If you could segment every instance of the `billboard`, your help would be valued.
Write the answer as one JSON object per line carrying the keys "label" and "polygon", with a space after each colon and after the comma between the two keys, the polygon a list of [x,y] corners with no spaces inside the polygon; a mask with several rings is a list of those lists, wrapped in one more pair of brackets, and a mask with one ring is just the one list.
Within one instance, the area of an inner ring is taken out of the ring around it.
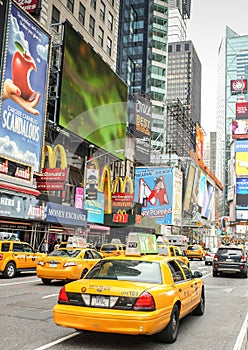
{"label": "billboard", "polygon": [[[2,76],[3,62],[4,48],[4,44],[5,40],[4,39],[6,24],[5,22],[8,17],[7,16],[8,1],[7,0],[5,1],[0,1],[0,82],[3,82],[2,81]],[[0,83],[0,95],[1,93],[1,86],[2,84]],[[0,103],[1,105],[1,100]]]}
{"label": "billboard", "polygon": [[214,193],[214,188],[212,184],[207,181],[204,190],[203,204],[201,214],[201,216],[209,220],[210,218],[211,220],[211,215],[214,211],[214,200],[215,198]]}
{"label": "billboard", "polygon": [[64,50],[60,101],[59,122],[60,125],[99,147],[113,154],[118,150],[118,158],[125,159],[126,126],[127,120],[127,86],[114,72],[67,22],[65,28]]}
{"label": "billboard", "polygon": [[232,120],[232,138],[237,139],[244,138],[248,138],[248,119],[241,119],[239,120]]}
{"label": "billboard", "polygon": [[248,178],[236,178],[236,192],[237,194],[241,194],[248,195]]}
{"label": "billboard", "polygon": [[234,79],[236,80],[231,80],[231,94],[233,95],[238,94],[242,94],[240,93],[246,94],[247,92],[247,80],[245,79]]}
{"label": "billboard", "polygon": [[173,182],[174,172],[173,168],[169,168],[163,167],[155,168],[137,167],[135,170],[135,202],[142,204],[141,215],[155,218],[158,224],[164,224],[173,225],[173,217],[172,213],[173,203]]}
{"label": "billboard", "polygon": [[204,140],[204,135],[203,131],[199,125],[200,124],[196,124],[196,155],[198,160],[203,160],[203,156]]}
{"label": "billboard", "polygon": [[236,104],[236,119],[248,119],[248,102],[246,101],[237,101]]}
{"label": "billboard", "polygon": [[248,140],[236,140],[235,143],[235,152],[248,152]]}
{"label": "billboard", "polygon": [[184,203],[183,210],[187,212],[190,211],[190,204],[192,193],[194,181],[195,171],[195,167],[191,165],[190,166],[188,174],[187,181],[187,183],[184,198]]}
{"label": "billboard", "polygon": [[141,96],[137,94],[135,94],[129,104],[129,125],[131,133],[135,136],[136,140],[135,155],[135,159],[139,162],[147,165],[150,161],[150,145],[151,135],[152,113],[152,104],[148,99]]}
{"label": "billboard", "polygon": [[40,171],[41,156],[42,150],[46,108],[48,73],[48,67],[50,52],[50,44],[51,38],[49,34],[43,29],[26,13],[16,3],[10,3],[9,10],[8,25],[6,42],[8,43],[6,47],[4,60],[5,64],[5,68],[2,75],[3,81],[3,86],[2,103],[0,113],[1,120],[0,125],[0,155],[32,166],[35,172]]}
{"label": "billboard", "polygon": [[41,7],[41,0],[15,0],[24,10],[30,13],[35,15],[39,15]]}
{"label": "billboard", "polygon": [[248,152],[236,152],[236,174],[237,176],[242,175],[248,175]]}

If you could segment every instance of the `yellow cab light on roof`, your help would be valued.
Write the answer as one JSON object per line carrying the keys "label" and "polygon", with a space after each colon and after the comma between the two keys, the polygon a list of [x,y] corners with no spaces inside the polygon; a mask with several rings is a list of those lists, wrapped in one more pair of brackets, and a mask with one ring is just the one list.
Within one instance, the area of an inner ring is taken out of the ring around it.
{"label": "yellow cab light on roof", "polygon": [[132,232],[133,233],[129,233],[127,243],[126,249],[126,253],[124,253],[128,256],[139,256],[143,254],[158,254],[158,247],[155,235],[151,234]]}

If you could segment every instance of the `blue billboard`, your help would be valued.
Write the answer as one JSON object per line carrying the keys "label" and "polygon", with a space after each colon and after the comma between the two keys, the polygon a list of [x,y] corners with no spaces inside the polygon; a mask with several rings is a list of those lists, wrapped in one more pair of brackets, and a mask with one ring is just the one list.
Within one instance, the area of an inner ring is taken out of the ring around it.
{"label": "blue billboard", "polygon": [[164,167],[156,168],[139,167],[135,169],[135,202],[142,204],[142,211],[141,209],[142,216],[147,216],[156,219],[156,223],[161,224],[166,224],[171,225],[173,217],[172,218],[173,199],[173,168],[169,168]]}
{"label": "blue billboard", "polygon": [[40,171],[40,167],[42,150],[46,109],[48,74],[48,63],[50,55],[50,43],[51,39],[50,35],[46,32],[25,12],[16,4],[11,2],[9,7],[8,28],[6,38],[7,45],[4,60],[4,70],[2,76],[3,80],[2,84],[3,88],[2,101],[0,113],[0,155],[31,166],[35,172]]}
{"label": "blue billboard", "polygon": [[248,178],[236,178],[236,193],[239,194],[248,194]]}

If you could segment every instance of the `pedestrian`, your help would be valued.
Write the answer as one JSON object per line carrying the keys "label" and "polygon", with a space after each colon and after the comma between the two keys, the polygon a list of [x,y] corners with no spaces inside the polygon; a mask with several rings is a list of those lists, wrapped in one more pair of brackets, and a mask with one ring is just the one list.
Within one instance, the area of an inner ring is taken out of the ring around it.
{"label": "pedestrian", "polygon": [[56,239],[58,240],[56,241],[54,246],[54,250],[58,249],[60,244],[60,239]]}
{"label": "pedestrian", "polygon": [[47,254],[49,250],[49,248],[48,243],[46,239],[44,239],[44,240],[41,247],[41,252]]}

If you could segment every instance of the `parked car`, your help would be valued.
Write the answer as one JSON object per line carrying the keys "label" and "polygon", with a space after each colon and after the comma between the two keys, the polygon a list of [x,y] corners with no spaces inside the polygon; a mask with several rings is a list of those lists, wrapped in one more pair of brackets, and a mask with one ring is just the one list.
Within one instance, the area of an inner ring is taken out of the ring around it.
{"label": "parked car", "polygon": [[0,272],[5,276],[3,277],[12,278],[16,275],[24,271],[33,271],[35,272],[38,261],[42,256],[46,256],[46,254],[40,253],[35,251],[32,246],[25,242],[18,241],[12,240],[2,240],[0,243]]}
{"label": "parked car", "polygon": [[217,276],[224,273],[234,274],[238,274],[243,277],[247,279],[247,257],[244,249],[241,247],[233,245],[228,246],[220,246],[217,251],[214,257],[213,262],[213,277]]}
{"label": "parked car", "polygon": [[205,254],[205,265],[212,265],[213,260],[215,255],[217,252],[218,248],[217,247],[213,247],[209,249],[208,249]]}

